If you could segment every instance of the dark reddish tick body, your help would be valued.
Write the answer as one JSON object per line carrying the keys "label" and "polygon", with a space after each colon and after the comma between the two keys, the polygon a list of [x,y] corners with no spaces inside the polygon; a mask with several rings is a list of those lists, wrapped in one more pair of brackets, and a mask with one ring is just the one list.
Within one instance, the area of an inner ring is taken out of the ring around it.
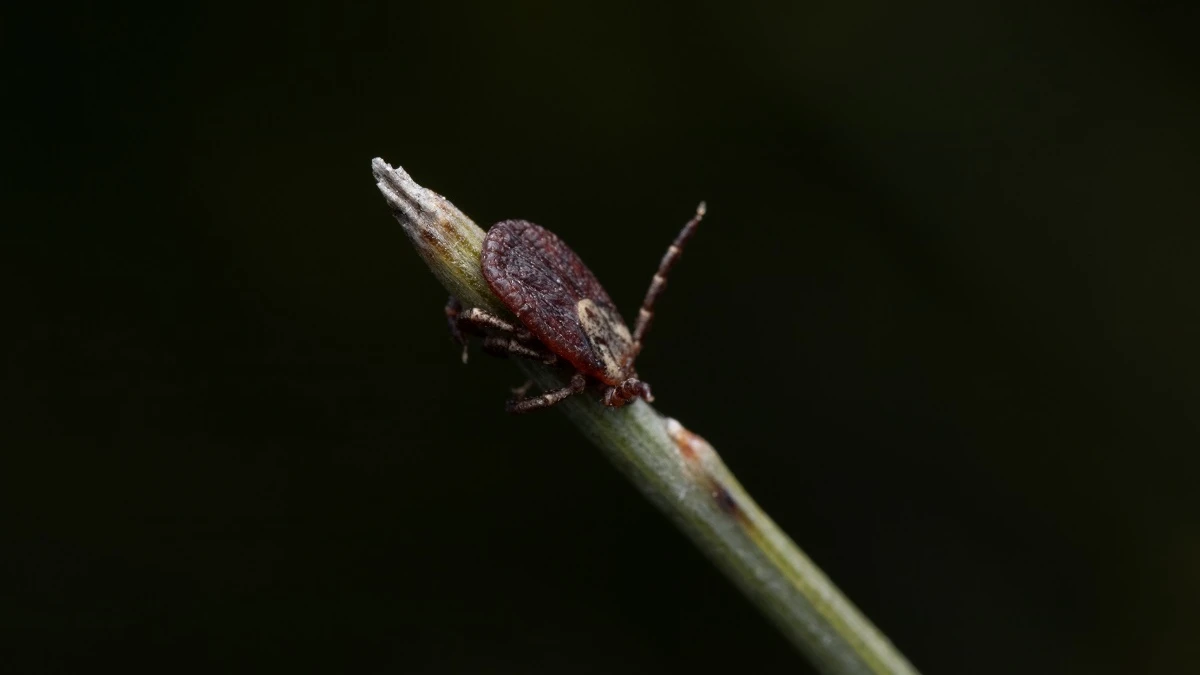
{"label": "dark reddish tick body", "polygon": [[570,386],[531,398],[518,398],[508,403],[511,412],[524,412],[553,405],[591,385],[602,389],[602,402],[617,408],[638,397],[652,401],[649,385],[639,380],[633,366],[653,314],[653,304],[665,286],[665,278],[705,212],[702,203],[693,219],[686,224],[664,256],[644,300],[635,330],[631,333],[612,300],[582,260],[557,236],[540,226],[521,220],[506,220],[491,226],[486,236],[481,257],[482,272],[492,291],[521,322],[521,328],[475,307],[464,311],[453,297],[446,308],[453,335],[465,344],[463,330],[483,335],[485,350],[495,354],[531,358],[573,370]]}
{"label": "dark reddish tick body", "polygon": [[497,223],[487,232],[481,259],[483,274],[491,289],[541,343],[582,373],[610,385],[618,385],[632,375],[632,371],[623,365],[632,348],[632,336],[614,304],[596,278],[573,251],[551,232],[526,221],[510,220]]}

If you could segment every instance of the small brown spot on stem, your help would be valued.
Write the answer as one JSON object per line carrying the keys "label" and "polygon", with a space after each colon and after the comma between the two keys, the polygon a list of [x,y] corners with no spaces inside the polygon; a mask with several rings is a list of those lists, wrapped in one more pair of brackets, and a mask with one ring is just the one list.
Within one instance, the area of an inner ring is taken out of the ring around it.
{"label": "small brown spot on stem", "polygon": [[678,421],[667,417],[666,425],[668,434],[672,439],[682,455],[689,461],[694,461],[698,459],[698,452],[706,443],[702,438],[685,428]]}
{"label": "small brown spot on stem", "polygon": [[667,417],[666,430],[686,463],[687,469],[697,483],[707,490],[717,508],[746,527],[752,527],[752,524],[732,493],[710,469],[707,462],[720,462],[714,451],[703,438],[685,428],[676,420]]}
{"label": "small brown spot on stem", "polygon": [[724,512],[732,516],[736,516],[740,514],[740,509],[736,501],[728,490],[714,481],[714,488],[712,493],[714,500],[719,508]]}

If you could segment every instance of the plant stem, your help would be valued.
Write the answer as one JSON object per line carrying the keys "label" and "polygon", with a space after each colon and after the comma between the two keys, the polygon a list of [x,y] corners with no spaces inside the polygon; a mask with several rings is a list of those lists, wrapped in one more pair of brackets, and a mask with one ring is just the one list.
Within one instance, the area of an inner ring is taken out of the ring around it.
{"label": "plant stem", "polygon": [[[592,397],[574,396],[558,405],[581,431],[659,508],[670,517],[824,674],[839,675],[918,673],[899,652],[755,503],[726,467],[710,444],[641,400],[621,408],[606,408]],[[420,254],[443,285],[466,306],[477,306],[510,317],[509,312],[491,293],[481,273],[479,261],[484,232],[443,197],[416,184],[401,168],[393,168],[378,158],[371,163],[379,188]],[[539,386],[548,389],[563,386],[560,377],[552,370],[530,362],[519,364]]]}

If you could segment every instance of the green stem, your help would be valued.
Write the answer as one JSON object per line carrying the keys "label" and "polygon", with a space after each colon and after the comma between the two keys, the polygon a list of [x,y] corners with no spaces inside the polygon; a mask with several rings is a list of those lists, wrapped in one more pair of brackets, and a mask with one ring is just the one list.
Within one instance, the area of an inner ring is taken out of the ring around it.
{"label": "green stem", "polygon": [[[578,428],[738,586],[822,672],[832,675],[885,674],[917,674],[916,670],[761,509],[727,469],[712,446],[674,420],[663,416],[642,400],[618,409],[605,407],[591,397],[574,396],[559,405]],[[479,258],[484,232],[446,199],[416,184],[404,171],[375,158],[372,165],[378,184],[394,214],[423,258],[448,291],[466,306],[479,306],[506,316],[508,310],[492,295],[480,271]],[[531,362],[520,365],[543,389],[563,386],[557,373]]]}

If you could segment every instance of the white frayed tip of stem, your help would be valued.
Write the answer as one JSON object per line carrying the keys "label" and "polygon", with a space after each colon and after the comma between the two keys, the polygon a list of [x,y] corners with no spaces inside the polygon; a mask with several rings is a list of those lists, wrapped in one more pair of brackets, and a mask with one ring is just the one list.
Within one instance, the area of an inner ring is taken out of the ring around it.
{"label": "white frayed tip of stem", "polygon": [[380,158],[373,158],[372,163],[372,172],[377,181],[377,186],[394,212],[401,214],[410,221],[417,221],[423,217],[435,214],[441,206],[437,194],[417,184],[401,166],[393,167]]}

